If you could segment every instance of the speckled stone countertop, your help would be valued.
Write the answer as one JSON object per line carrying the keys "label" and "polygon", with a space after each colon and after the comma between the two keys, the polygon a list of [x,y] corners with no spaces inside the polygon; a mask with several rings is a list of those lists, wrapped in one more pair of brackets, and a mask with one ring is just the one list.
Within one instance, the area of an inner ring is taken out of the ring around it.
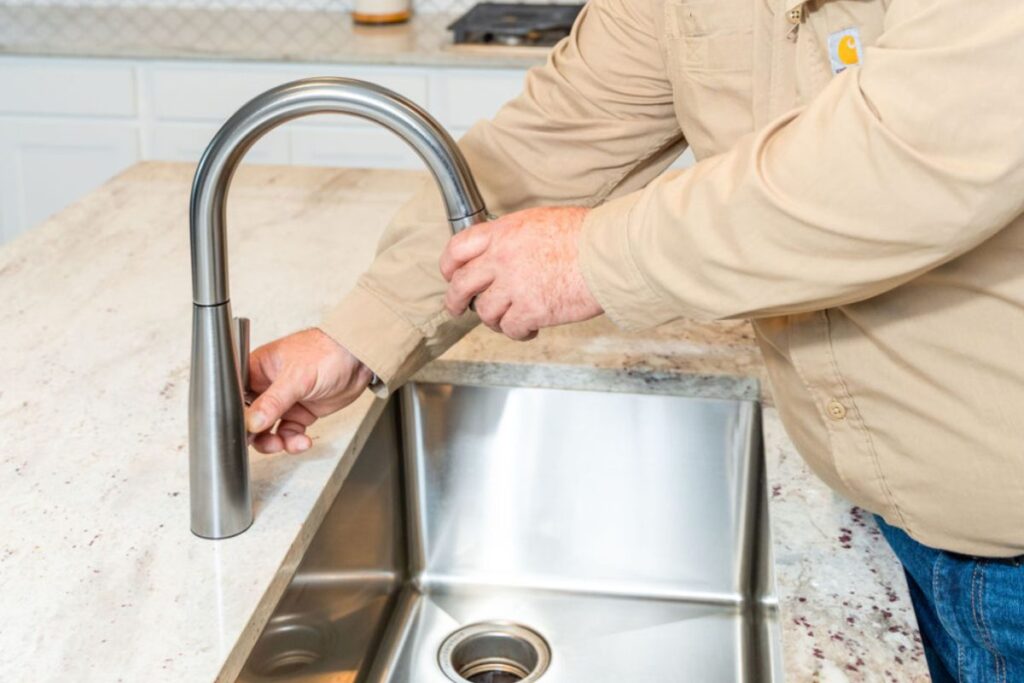
{"label": "speckled stone countertop", "polygon": [[[5,681],[233,681],[383,405],[369,395],[316,427],[314,449],[301,456],[253,456],[252,467],[256,522],[246,534],[217,543],[196,539],[188,530],[186,399],[190,317],[187,200],[192,170],[187,164],[140,164],[0,251],[0,334],[5,350],[0,356],[0,517],[7,522],[0,532],[0,653]],[[868,515],[835,495],[812,476],[785,435],[773,408],[765,407],[764,420],[771,521],[786,677],[790,681],[926,681],[927,675],[902,572]],[[234,312],[253,315],[255,345],[316,322],[370,261],[378,234],[414,184],[408,172],[243,167],[234,183],[228,212]],[[533,342],[517,345],[480,328],[420,374],[427,379],[667,392],[756,399],[760,366],[749,328],[742,323],[682,323],[644,334],[625,334],[602,319],[546,332]]]}
{"label": "speckled stone countertop", "polygon": [[545,61],[547,48],[492,48],[454,46],[447,26],[456,16],[445,14],[419,14],[406,24],[376,27],[355,26],[347,12],[272,10],[190,7],[15,5],[0,3],[0,54],[165,59],[209,59],[409,65],[438,65],[476,67],[528,67]]}

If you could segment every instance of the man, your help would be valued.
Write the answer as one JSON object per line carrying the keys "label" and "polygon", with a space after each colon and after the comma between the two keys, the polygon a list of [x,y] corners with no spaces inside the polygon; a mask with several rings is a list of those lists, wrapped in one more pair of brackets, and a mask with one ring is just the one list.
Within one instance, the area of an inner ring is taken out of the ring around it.
{"label": "man", "polygon": [[[523,94],[460,141],[491,210],[502,217],[450,240],[432,188],[427,188],[394,220],[369,271],[321,330],[305,331],[258,349],[253,358],[253,389],[262,392],[247,417],[258,450],[307,449],[306,426],[355,399],[376,372],[385,394],[468,331],[478,319],[465,311],[472,296],[481,321],[515,339],[528,339],[541,328],[606,314],[621,327],[648,328],[680,317],[753,319],[786,429],[812,468],[837,491],[880,516],[883,531],[905,566],[934,680],[1024,681],[1024,270],[1024,12],[1016,0],[714,0],[593,0],[546,65],[529,73]],[[682,172],[662,172],[687,143],[700,163]]]}

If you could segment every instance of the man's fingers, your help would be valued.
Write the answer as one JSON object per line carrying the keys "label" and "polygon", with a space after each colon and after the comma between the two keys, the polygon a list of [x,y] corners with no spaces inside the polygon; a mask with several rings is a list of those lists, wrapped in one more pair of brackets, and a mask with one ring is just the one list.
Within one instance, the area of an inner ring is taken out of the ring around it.
{"label": "man's fingers", "polygon": [[312,447],[312,441],[308,435],[304,434],[287,434],[283,436],[285,450],[291,454],[296,454],[301,453]]}
{"label": "man's fingers", "polygon": [[521,308],[513,304],[502,318],[499,324],[501,332],[513,340],[524,341],[531,339],[537,335],[537,328],[524,313]]}
{"label": "man's fingers", "polygon": [[280,435],[285,436],[283,435],[306,434],[306,426],[293,421],[282,419],[279,423],[275,432]]}
{"label": "man's fingers", "polygon": [[296,422],[288,420],[282,420],[279,425],[276,431],[277,435],[283,440],[284,449],[289,453],[296,454],[304,451],[312,446],[312,441],[305,432],[305,426]]}
{"label": "man's fingers", "polygon": [[281,436],[270,432],[265,432],[254,436],[252,444],[257,451],[266,454],[271,454],[279,452],[284,449],[284,442]]}
{"label": "man's fingers", "polygon": [[485,267],[473,264],[458,269],[450,280],[450,284],[445,296],[445,306],[450,315],[457,316],[464,313],[473,297],[486,290],[494,280],[493,274]]}
{"label": "man's fingers", "polygon": [[482,322],[495,332],[501,332],[500,321],[509,309],[512,303],[510,297],[502,293],[488,289],[476,297],[475,309]]}
{"label": "man's fingers", "polygon": [[272,378],[268,373],[268,368],[271,363],[271,355],[273,352],[271,343],[257,348],[250,353],[249,364],[249,384],[248,389],[255,392],[260,393],[266,390],[272,382]]}
{"label": "man's fingers", "polygon": [[527,341],[536,337],[538,331],[518,325],[502,325],[501,328],[503,333],[512,340],[519,341]]}
{"label": "man's fingers", "polygon": [[251,443],[258,451],[267,454],[277,453],[283,450],[293,454],[299,453],[309,449],[312,445],[312,440],[305,432],[306,426],[292,420],[282,419],[274,432],[267,431],[251,436]]}
{"label": "man's fingers", "polygon": [[310,426],[319,418],[300,403],[296,404],[283,413],[281,417],[282,421],[292,421],[306,427]]}
{"label": "man's fingers", "polygon": [[268,429],[275,423],[291,408],[304,397],[308,389],[298,373],[285,371],[279,375],[267,389],[257,397],[253,403],[246,411],[246,425],[249,432],[258,433]]}
{"label": "man's fingers", "polygon": [[446,280],[450,282],[455,272],[465,264],[484,253],[490,244],[492,232],[489,228],[490,223],[483,223],[466,229],[452,237],[442,254],[440,261],[440,269]]}

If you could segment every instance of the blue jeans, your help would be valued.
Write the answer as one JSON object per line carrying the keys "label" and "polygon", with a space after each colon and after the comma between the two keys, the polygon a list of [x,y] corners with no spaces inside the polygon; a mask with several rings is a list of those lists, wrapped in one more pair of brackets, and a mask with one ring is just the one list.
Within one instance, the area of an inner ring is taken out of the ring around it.
{"label": "blue jeans", "polygon": [[966,556],[930,548],[915,541],[904,532],[876,518],[882,532],[904,567],[930,671],[935,683],[1017,683],[1024,682],[1024,556],[1007,559],[994,559]]}

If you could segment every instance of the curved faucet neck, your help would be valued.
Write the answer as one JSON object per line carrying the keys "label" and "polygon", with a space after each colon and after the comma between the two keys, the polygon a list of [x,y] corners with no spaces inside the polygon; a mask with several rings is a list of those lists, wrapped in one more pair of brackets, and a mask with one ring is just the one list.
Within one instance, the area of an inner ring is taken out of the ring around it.
{"label": "curved faucet neck", "polygon": [[322,77],[288,83],[257,96],[231,117],[217,133],[199,162],[192,188],[190,214],[194,303],[201,306],[221,305],[229,300],[225,226],[225,210],[228,188],[234,173],[248,149],[270,130],[292,119],[318,113],[341,113],[368,119],[389,129],[407,142],[431,171],[443,197],[449,221],[455,232],[483,220],[486,214],[485,206],[465,160],[451,137],[432,117],[414,103],[387,89],[368,83],[350,79]]}

